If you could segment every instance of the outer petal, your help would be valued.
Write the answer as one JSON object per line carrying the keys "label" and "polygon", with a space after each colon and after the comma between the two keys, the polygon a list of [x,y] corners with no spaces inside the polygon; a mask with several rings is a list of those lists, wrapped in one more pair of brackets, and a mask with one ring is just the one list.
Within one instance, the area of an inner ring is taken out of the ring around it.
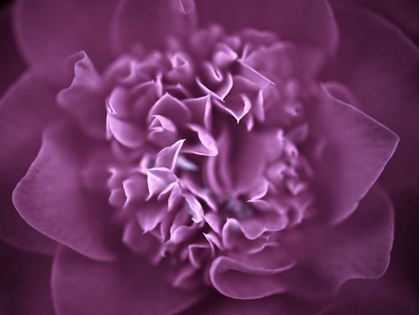
{"label": "outer petal", "polygon": [[113,259],[115,255],[112,242],[115,230],[109,222],[112,212],[106,202],[106,196],[99,195],[88,195],[82,188],[79,175],[81,159],[80,154],[87,148],[87,144],[80,141],[80,136],[76,131],[64,126],[54,125],[46,129],[43,138],[43,143],[39,154],[25,176],[18,184],[13,194],[13,202],[22,217],[32,226],[49,237],[78,251],[91,258],[102,260]]}
{"label": "outer petal", "polygon": [[53,306],[50,291],[50,273],[52,260],[50,258],[19,251],[0,243],[0,259],[1,263],[0,276],[0,309],[2,315],[36,314],[49,315],[54,315]]}
{"label": "outer petal", "polygon": [[31,228],[20,218],[13,205],[11,199],[12,192],[16,184],[23,176],[36,155],[40,145],[41,131],[47,123],[58,116],[58,112],[55,107],[53,92],[36,77],[32,74],[26,73],[7,92],[0,102],[0,185],[1,189],[0,198],[0,237],[8,243],[21,248],[43,253],[50,254],[54,252],[55,243]]}
{"label": "outer petal", "polygon": [[194,26],[196,21],[195,10],[195,3],[191,0],[144,0],[140,1],[130,0],[122,0],[115,12],[113,28],[111,34],[111,45],[115,53],[121,53],[130,49],[137,45],[141,45],[147,47],[161,48],[165,47],[166,39],[171,35],[181,36],[187,32],[190,27]]}
{"label": "outer petal", "polygon": [[203,298],[203,291],[187,291],[174,289],[164,278],[163,273],[158,267],[153,267],[142,258],[131,256],[116,263],[103,263],[91,260],[76,253],[62,246],[58,252],[54,265],[52,278],[53,294],[58,315],[71,315],[75,314],[88,315],[108,315],[120,314],[129,315],[146,314],[163,315],[176,314],[192,306]]}
{"label": "outer petal", "polygon": [[405,36],[400,30],[384,19],[372,13],[358,9],[345,8],[336,11],[341,33],[341,42],[335,72],[335,78],[348,86],[356,95],[361,102],[362,110],[388,127],[399,135],[401,139],[400,147],[395,156],[385,171],[382,178],[387,187],[394,189],[402,188],[417,182],[418,164],[418,119],[419,111],[418,88],[418,50]]}
{"label": "outer petal", "polygon": [[200,20],[204,24],[215,22],[220,23],[229,30],[236,30],[246,27],[254,27],[258,29],[275,31],[281,39],[287,40],[291,40],[323,47],[328,51],[334,50],[338,42],[338,33],[333,14],[331,9],[327,1],[293,0],[280,1],[274,0],[244,0],[240,2],[233,0],[217,0],[213,1],[197,0],[197,8]]}
{"label": "outer petal", "polygon": [[[361,202],[356,212],[351,215],[349,219],[337,226],[326,230],[324,226],[312,227],[307,230],[304,238],[300,240],[300,246],[296,244],[297,255],[302,257],[299,260],[302,266],[308,265],[324,283],[334,291],[338,289],[345,281],[352,279],[372,279],[381,277],[388,267],[393,240],[394,229],[393,208],[391,203],[384,191],[375,185]],[[292,291],[301,292],[307,291],[308,295],[314,295],[314,292],[309,292],[303,281],[295,281],[292,276],[290,281]]]}
{"label": "outer petal", "polygon": [[0,238],[5,242],[17,248],[33,252],[52,256],[54,253],[56,245],[55,241],[52,240],[40,233],[27,224],[19,215],[12,203],[11,197],[14,186],[4,188],[0,185],[1,192],[0,197],[1,201],[0,208],[1,208],[0,215],[0,227],[1,231]]}
{"label": "outer petal", "polygon": [[321,216],[333,223],[339,222],[350,215],[357,207],[358,203],[364,196],[378,178],[386,164],[394,152],[399,138],[391,131],[355,108],[332,97],[327,93],[322,93],[320,103],[308,108],[309,129],[312,136],[318,137],[317,157],[311,156],[311,164],[315,171],[315,181],[314,188],[318,196],[318,206]]}
{"label": "outer petal", "polygon": [[107,39],[106,32],[113,9],[118,0],[107,0],[99,2],[92,0],[85,1],[73,0],[58,1],[52,0],[31,1],[21,0],[15,6],[15,28],[19,44],[22,52],[29,64],[38,65],[51,65],[65,56],[84,49],[93,60],[102,66],[108,61],[109,56],[107,46]]}

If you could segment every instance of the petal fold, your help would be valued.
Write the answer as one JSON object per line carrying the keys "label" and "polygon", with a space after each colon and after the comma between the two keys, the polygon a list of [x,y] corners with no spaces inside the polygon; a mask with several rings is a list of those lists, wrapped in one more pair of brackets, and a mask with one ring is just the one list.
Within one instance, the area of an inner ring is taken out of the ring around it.
{"label": "petal fold", "polygon": [[85,131],[88,135],[98,139],[103,139],[105,136],[104,128],[105,124],[105,111],[103,84],[101,77],[95,68],[91,60],[84,51],[71,55],[66,61],[76,60],[74,64],[74,77],[71,85],[67,88],[60,91],[57,96],[57,104],[64,110],[74,117],[81,129]]}
{"label": "petal fold", "polygon": [[261,298],[275,294],[283,293],[287,291],[287,287],[276,275],[292,268],[294,264],[283,266],[276,268],[264,266],[264,262],[260,262],[255,265],[248,265],[242,260],[238,260],[223,256],[221,256],[213,261],[210,271],[210,278],[214,287],[221,293],[231,298],[245,300]]}
{"label": "petal fold", "polygon": [[170,171],[174,171],[175,166],[177,162],[178,157],[183,144],[185,140],[179,140],[171,146],[165,148],[160,151],[157,156],[156,161],[156,166],[158,167],[162,167],[172,170]]}
{"label": "petal fold", "polygon": [[349,216],[357,207],[359,202],[365,195],[376,181],[396,149],[399,140],[398,136],[384,126],[355,108],[334,98],[325,91],[325,86],[321,96],[321,102],[308,109],[309,128],[311,136],[317,139],[316,150],[312,151],[310,162],[315,171],[315,181],[314,188],[317,194],[318,207],[322,210],[321,216],[330,222],[337,223]]}

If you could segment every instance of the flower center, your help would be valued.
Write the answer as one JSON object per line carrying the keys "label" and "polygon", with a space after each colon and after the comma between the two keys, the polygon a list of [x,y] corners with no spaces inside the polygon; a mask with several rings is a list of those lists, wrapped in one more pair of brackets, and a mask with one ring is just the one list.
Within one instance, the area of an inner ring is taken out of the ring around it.
{"label": "flower center", "polygon": [[175,287],[192,288],[205,284],[210,285],[209,270],[211,262],[220,255],[252,255],[272,246],[280,246],[281,232],[305,219],[314,202],[314,195],[311,189],[312,170],[299,148],[307,141],[308,126],[305,122],[304,104],[312,83],[310,71],[294,60],[301,51],[292,44],[279,41],[273,34],[249,29],[234,35],[226,35],[220,27],[213,26],[195,32],[186,43],[169,40],[169,50],[149,52],[134,46],[132,53],[120,57],[102,74],[112,88],[107,100],[107,138],[117,162],[112,168],[108,184],[110,192],[109,201],[125,226],[123,241],[134,253],[145,255],[152,264],[166,264],[169,277]]}

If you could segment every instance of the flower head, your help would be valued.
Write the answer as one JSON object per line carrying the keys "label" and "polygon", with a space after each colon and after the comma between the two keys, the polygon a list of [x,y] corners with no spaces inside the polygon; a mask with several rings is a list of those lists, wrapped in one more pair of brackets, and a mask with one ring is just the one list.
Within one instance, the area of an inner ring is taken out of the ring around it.
{"label": "flower head", "polygon": [[[395,151],[399,138],[394,132],[348,103],[356,98],[344,84],[320,81],[329,59],[336,50],[338,39],[328,4],[285,4],[284,25],[277,29],[262,20],[256,25],[233,26],[215,23],[200,27],[194,1],[121,1],[116,7],[110,36],[112,54],[101,53],[102,38],[65,44],[57,40],[49,40],[50,59],[30,49],[32,43],[22,40],[23,49],[34,62],[34,74],[23,78],[20,84],[45,86],[48,102],[40,120],[29,127],[42,133],[42,144],[39,153],[13,192],[13,204],[26,223],[50,238],[40,247],[49,254],[58,243],[52,277],[53,295],[58,314],[84,313],[86,304],[93,305],[91,313],[101,308],[105,314],[176,314],[191,307],[213,292],[228,299],[268,301],[269,305],[292,310],[293,314],[316,312],[325,307],[343,283],[352,278],[379,278],[387,269],[393,236],[392,205],[383,189],[374,184]],[[317,12],[315,16],[326,17],[324,36],[305,28],[303,22],[299,33],[292,27],[302,12]],[[24,39],[30,30],[20,25],[17,33]],[[21,15],[30,4],[22,1],[17,12]],[[97,28],[106,14],[95,13]],[[119,302],[104,301],[105,309],[96,303],[113,297]],[[146,34],[153,28],[157,36]],[[78,297],[76,302],[71,295],[76,291]],[[264,9],[278,6],[265,4]],[[24,141],[31,137],[23,132]]]}
{"label": "flower head", "polygon": [[[102,172],[111,174],[107,184],[109,191],[109,203],[115,210],[115,215],[124,227],[123,242],[134,253],[147,256],[152,265],[167,264],[173,286],[189,288],[205,285],[218,287],[213,262],[221,262],[225,259],[241,259],[270,251],[281,246],[284,231],[299,224],[308,217],[316,199],[310,185],[313,172],[307,158],[299,153],[298,147],[307,142],[309,131],[305,116],[305,103],[318,101],[313,69],[318,56],[309,52],[305,57],[306,66],[298,63],[304,54],[291,43],[280,42],[274,34],[247,29],[236,35],[227,35],[219,25],[197,30],[183,43],[171,37],[168,51],[150,51],[133,46],[133,52],[121,56],[106,68],[103,75],[98,75],[85,54],[76,64],[76,75],[72,85],[58,94],[58,104],[75,116],[81,126],[90,136],[108,140],[109,152],[92,152],[94,162],[99,154],[109,154],[109,162]],[[89,76],[89,82],[95,82],[89,93],[107,95],[90,110],[103,117],[86,124],[86,117],[99,118],[80,112],[74,90],[80,87],[78,76]],[[284,266],[268,273],[279,273],[292,267],[296,263],[290,258],[283,262]],[[90,175],[91,162],[82,170]],[[88,174],[84,179],[93,186]],[[104,182],[96,182],[98,188],[104,186]],[[271,289],[262,295],[277,293]]]}

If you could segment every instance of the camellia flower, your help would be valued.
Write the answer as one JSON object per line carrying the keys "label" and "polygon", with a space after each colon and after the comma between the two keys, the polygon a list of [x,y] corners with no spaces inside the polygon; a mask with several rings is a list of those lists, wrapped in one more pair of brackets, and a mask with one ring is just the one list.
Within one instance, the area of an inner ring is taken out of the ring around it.
{"label": "camellia flower", "polygon": [[[326,1],[195,1],[190,0],[56,1],[20,1],[15,5],[14,26],[20,50],[31,67],[3,97],[0,117],[1,161],[9,203],[2,226],[2,237],[19,247],[55,257],[51,270],[51,296],[56,314],[157,314],[315,314],[329,306],[342,283],[355,278],[379,278],[387,268],[393,240],[393,209],[386,191],[375,183],[398,146],[399,138],[389,127],[402,134],[401,153],[413,143],[403,137],[413,130],[399,127],[388,118],[381,121],[381,111],[397,111],[397,106],[381,108],[369,102],[382,86],[390,86],[399,79],[401,67],[385,78],[373,71],[397,53],[416,63],[416,53],[401,34],[379,17],[362,10],[337,11],[337,19]],[[366,26],[368,39],[378,36],[391,49],[375,63],[364,63],[373,53],[361,38],[351,36],[354,25]],[[404,170],[399,164],[405,157],[397,154],[382,178],[387,187],[409,185],[412,163]],[[358,97],[350,89],[360,79]],[[401,101],[394,97],[385,104]]]}

